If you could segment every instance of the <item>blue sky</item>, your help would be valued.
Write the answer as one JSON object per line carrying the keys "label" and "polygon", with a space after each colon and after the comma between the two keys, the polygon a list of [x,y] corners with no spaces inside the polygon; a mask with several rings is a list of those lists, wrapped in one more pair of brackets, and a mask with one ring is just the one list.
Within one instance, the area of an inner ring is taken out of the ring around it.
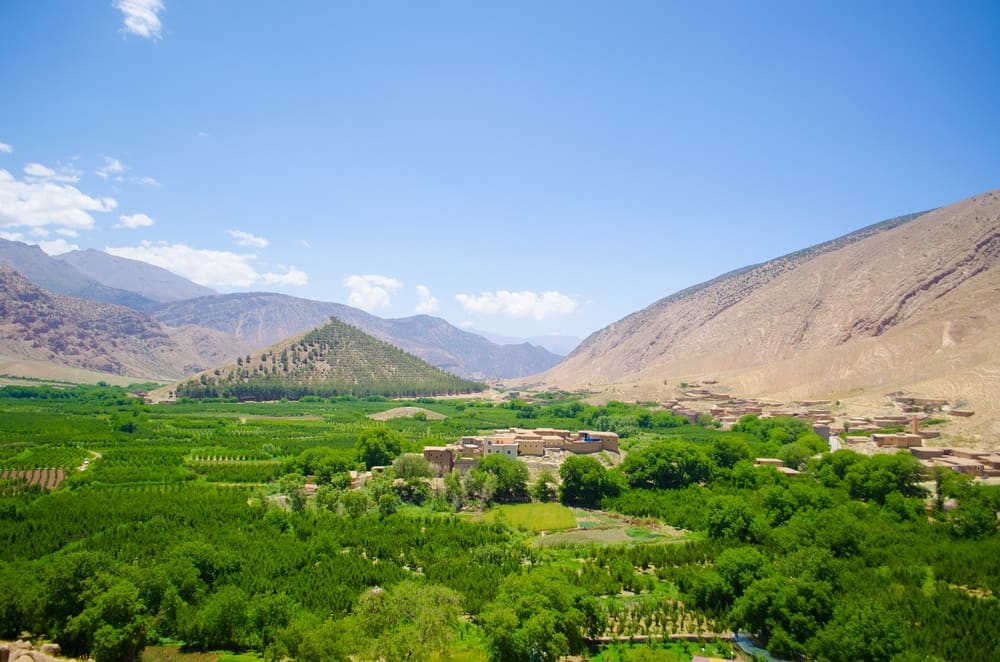
{"label": "blue sky", "polygon": [[156,0],[0,2],[0,236],[41,244],[47,252],[93,247],[159,264],[221,291],[266,290],[355,305],[387,318],[429,312],[459,324],[516,336],[562,333],[583,336],[690,284],[832,238],[871,223],[1000,188],[1000,6],[993,2],[421,2],[252,2]]}

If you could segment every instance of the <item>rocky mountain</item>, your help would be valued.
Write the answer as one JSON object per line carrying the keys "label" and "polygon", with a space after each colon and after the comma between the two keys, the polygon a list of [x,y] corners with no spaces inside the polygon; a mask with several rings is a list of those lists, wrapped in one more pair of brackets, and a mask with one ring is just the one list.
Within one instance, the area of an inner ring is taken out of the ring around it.
{"label": "rocky mountain", "polygon": [[421,315],[397,319],[383,319],[347,305],[309,300],[275,293],[240,293],[204,297],[162,305],[150,311],[154,318],[170,326],[193,325],[215,329],[232,335],[251,346],[262,347],[313,328],[332,318],[348,323],[379,339],[420,357],[435,366],[464,377],[475,379],[516,377],[537,373],[558,363],[560,357],[542,348],[528,344],[498,345],[478,335],[461,330],[439,318]]}
{"label": "rocky mountain", "polygon": [[69,262],[49,256],[37,246],[0,239],[0,266],[10,267],[39,287],[53,293],[125,306],[138,310],[143,310],[155,305],[155,301],[137,292],[109,286],[86,274]]}
{"label": "rocky mountain", "polygon": [[55,256],[55,259],[72,266],[93,280],[107,287],[133,292],[149,300],[161,303],[214,295],[215,291],[192,282],[165,269],[140,261],[114,256],[99,250],[89,249],[74,251]]}
{"label": "rocky mountain", "polygon": [[261,352],[242,357],[235,363],[203,373],[174,387],[176,397],[235,397],[245,400],[297,399],[307,395],[324,396],[349,395],[424,396],[468,393],[483,390],[484,386],[461,378],[434,367],[426,362],[337,319],[332,319],[323,325],[307,333],[273,345]]}
{"label": "rocky mountain", "polygon": [[66,296],[45,291],[8,267],[0,267],[0,355],[119,375],[161,380],[175,379],[227,360],[241,349],[232,339],[214,330],[190,328],[174,329],[167,328],[142,313],[123,306]]}
{"label": "rocky mountain", "polygon": [[591,335],[562,364],[538,377],[539,382],[564,388],[587,388],[647,397],[669,396],[680,380],[712,379],[736,393],[759,396],[812,398],[821,397],[882,399],[887,391],[904,390],[946,397],[983,411],[997,411],[1000,393],[1000,192],[995,191],[926,213],[896,218],[797,253],[735,271],[669,296]]}

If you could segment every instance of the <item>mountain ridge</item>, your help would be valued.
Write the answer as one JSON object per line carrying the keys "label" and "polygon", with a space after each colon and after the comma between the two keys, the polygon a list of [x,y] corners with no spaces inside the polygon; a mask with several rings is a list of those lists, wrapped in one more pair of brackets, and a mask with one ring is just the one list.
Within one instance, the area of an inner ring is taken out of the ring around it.
{"label": "mountain ridge", "polygon": [[305,299],[277,293],[255,292],[216,295],[160,305],[149,311],[152,317],[170,326],[196,325],[230,333],[244,342],[261,347],[316,327],[332,317],[352,325],[383,341],[388,342],[437,366],[464,377],[475,379],[508,378],[536,373],[557,364],[561,358],[545,349],[531,345],[501,346],[478,335],[461,330],[440,318],[422,315],[393,319],[385,319],[343,304]]}
{"label": "mountain ridge", "polygon": [[9,267],[0,265],[0,353],[7,357],[47,362],[73,368],[159,380],[170,380],[197,371],[224,360],[235,348],[233,340],[211,330],[186,327],[177,329],[167,328],[140,312],[124,306],[73,297],[46,291]]}
{"label": "mountain ridge", "polygon": [[561,365],[527,380],[561,388],[601,390],[651,398],[672,396],[679,381],[716,380],[744,395],[763,397],[865,397],[870,403],[883,399],[885,391],[918,389],[947,391],[953,399],[964,399],[983,412],[996,411],[1000,380],[982,381],[1000,371],[999,357],[981,337],[995,338],[986,320],[999,322],[1000,294],[1000,192],[994,191],[927,212],[898,217],[774,260],[736,270],[661,299],[589,336]]}
{"label": "mountain ridge", "polygon": [[103,251],[91,249],[73,251],[55,256],[55,259],[71,265],[90,278],[105,286],[120,290],[132,291],[154,302],[162,303],[218,294],[214,290],[197,284],[170,271],[142,261],[112,255]]}
{"label": "mountain ridge", "polygon": [[154,301],[136,292],[107,286],[90,277],[72,265],[48,255],[37,246],[15,241],[0,239],[0,266],[6,266],[15,270],[22,276],[44,290],[57,294],[125,306],[137,310],[143,310],[155,305]]}

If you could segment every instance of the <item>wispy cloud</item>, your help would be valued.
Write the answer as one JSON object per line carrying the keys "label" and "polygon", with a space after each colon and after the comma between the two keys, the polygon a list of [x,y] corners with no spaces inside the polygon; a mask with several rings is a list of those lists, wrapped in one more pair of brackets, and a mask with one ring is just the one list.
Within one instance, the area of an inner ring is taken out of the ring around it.
{"label": "wispy cloud", "polygon": [[102,179],[107,180],[110,176],[119,174],[125,169],[120,160],[111,157],[104,156],[104,164],[95,171],[95,174]]}
{"label": "wispy cloud", "polygon": [[196,283],[210,287],[231,288],[243,288],[262,283],[276,285],[305,285],[308,281],[307,275],[294,267],[287,267],[283,273],[260,273],[250,264],[257,256],[250,254],[240,254],[224,251],[194,248],[180,243],[142,241],[138,246],[124,247],[106,247],[105,251],[113,255],[139,260],[164,268],[181,275]]}
{"label": "wispy cloud", "polygon": [[38,242],[38,246],[48,255],[56,255],[76,250],[79,250],[80,246],[68,242],[61,238],[59,238],[54,240]]}
{"label": "wispy cloud", "polygon": [[308,284],[308,277],[306,273],[294,267],[285,268],[285,273],[280,274],[276,273],[267,273],[263,274],[262,279],[265,284],[272,285],[289,285],[302,286]]}
{"label": "wispy cloud", "polygon": [[8,154],[13,152],[13,150],[12,146],[3,142],[0,142],[0,153],[8,153]]}
{"label": "wispy cloud", "polygon": [[160,182],[154,178],[147,176],[139,177],[133,179],[133,181],[143,186],[157,187],[157,188],[161,186]]}
{"label": "wispy cloud", "polygon": [[350,275],[344,279],[344,285],[351,290],[347,301],[350,305],[370,312],[391,305],[391,297],[403,286],[402,282],[394,278],[378,275]]}
{"label": "wispy cloud", "polygon": [[416,308],[417,313],[427,314],[435,312],[439,310],[439,300],[432,295],[428,287],[421,285],[416,285],[416,291],[418,302]]}
{"label": "wispy cloud", "polygon": [[46,181],[68,183],[75,183],[79,181],[80,176],[80,172],[68,166],[60,166],[58,171],[48,167],[39,163],[32,162],[25,165],[23,170],[29,181]]}
{"label": "wispy cloud", "polygon": [[492,292],[485,292],[478,295],[462,294],[456,295],[456,299],[468,313],[499,314],[514,318],[532,317],[537,320],[571,314],[579,306],[576,300],[557,291],[547,291],[540,293],[529,291],[514,292],[503,290]]}
{"label": "wispy cloud", "polygon": [[154,225],[154,220],[146,214],[142,213],[135,213],[137,214],[125,215],[121,215],[119,218],[119,223],[114,226],[116,228],[122,228],[133,229],[143,227],[148,227]]}
{"label": "wispy cloud", "polygon": [[237,240],[237,244],[241,246],[249,246],[259,248],[264,248],[269,245],[269,241],[264,238],[256,236],[248,232],[237,230],[229,230],[228,234]]}
{"label": "wispy cloud", "polygon": [[159,40],[162,35],[162,24],[158,15],[164,8],[163,0],[114,0],[114,7],[121,11],[124,17],[124,24],[123,31],[148,39]]}
{"label": "wispy cloud", "polygon": [[117,201],[111,197],[97,198],[84,194],[75,187],[64,183],[54,171],[39,164],[30,164],[24,168],[26,173],[35,172],[34,176],[29,175],[25,180],[19,180],[6,170],[0,169],[0,228],[16,228],[20,227],[41,228],[48,226],[85,230],[92,228],[95,222],[92,213],[107,213],[117,208]]}

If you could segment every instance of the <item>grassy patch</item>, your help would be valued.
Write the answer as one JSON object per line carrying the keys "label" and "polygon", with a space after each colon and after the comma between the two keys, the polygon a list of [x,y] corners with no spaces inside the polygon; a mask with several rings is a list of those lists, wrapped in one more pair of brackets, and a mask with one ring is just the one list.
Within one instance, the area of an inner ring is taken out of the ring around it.
{"label": "grassy patch", "polygon": [[663,642],[635,644],[617,643],[603,649],[589,658],[593,662],[627,662],[631,660],[656,660],[664,662],[688,662],[696,655],[726,659],[730,659],[733,652],[732,646],[724,642],[706,642],[674,641],[672,642]]}
{"label": "grassy patch", "polygon": [[532,503],[528,504],[505,505],[494,508],[482,515],[483,521],[492,523],[498,518],[517,528],[524,528],[535,532],[571,529],[576,527],[576,520],[571,509],[556,503]]}
{"label": "grassy patch", "polygon": [[221,654],[217,652],[212,653],[198,652],[182,652],[178,646],[147,646],[143,651],[141,655],[141,662],[218,662]]}

